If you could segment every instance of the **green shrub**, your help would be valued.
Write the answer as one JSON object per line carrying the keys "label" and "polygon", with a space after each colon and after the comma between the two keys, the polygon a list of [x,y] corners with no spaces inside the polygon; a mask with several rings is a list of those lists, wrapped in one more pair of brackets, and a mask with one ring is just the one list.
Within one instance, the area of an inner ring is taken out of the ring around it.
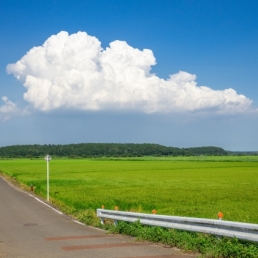
{"label": "green shrub", "polygon": [[109,227],[109,232],[113,233],[117,233],[124,234],[132,236],[137,237],[138,240],[145,240],[153,242],[159,242],[172,247],[176,247],[188,251],[199,253],[204,257],[229,258],[254,258],[258,257],[258,244],[247,242],[241,241],[235,238],[233,239],[229,238],[219,237],[199,233],[189,232],[171,229],[167,229],[159,227],[154,227],[141,225],[139,221],[134,223],[118,222],[117,226]]}

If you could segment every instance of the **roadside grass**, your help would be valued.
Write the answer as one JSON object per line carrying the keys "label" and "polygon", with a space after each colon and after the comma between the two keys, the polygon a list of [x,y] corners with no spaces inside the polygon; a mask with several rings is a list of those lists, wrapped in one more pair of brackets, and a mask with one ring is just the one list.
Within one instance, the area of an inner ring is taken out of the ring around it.
{"label": "roadside grass", "polygon": [[233,239],[221,237],[221,238],[210,235],[192,232],[181,231],[172,229],[168,229],[157,227],[143,226],[138,221],[133,223],[119,222],[116,227],[112,226],[107,227],[110,233],[115,233],[124,234],[136,237],[140,241],[150,241],[156,243],[161,243],[167,246],[176,247],[186,251],[187,252],[194,252],[198,254],[202,257],[214,257],[221,258],[219,257],[246,258],[254,258],[258,257],[258,244],[247,242],[241,241],[235,238]]}
{"label": "roadside grass", "polygon": [[[155,157],[124,158],[76,159],[53,159],[50,163],[50,201],[63,211],[77,218],[86,224],[100,227],[99,220],[96,216],[96,209],[104,205],[106,209],[113,209],[118,206],[119,210],[149,213],[155,208],[158,214],[195,217],[216,219],[219,211],[223,212],[226,220],[254,223],[258,223],[258,160],[257,156],[247,157],[230,157],[166,157],[159,158]],[[202,253],[207,257],[258,257],[257,245],[255,244],[241,242],[235,239],[219,238],[219,239],[201,234],[141,226],[135,224],[119,223],[119,226],[115,228],[110,225],[105,225],[112,231],[134,235],[140,239],[156,242],[157,241],[173,246]],[[0,171],[28,187],[32,184],[36,193],[46,199],[46,161],[37,159],[18,159],[8,160],[0,160]]]}

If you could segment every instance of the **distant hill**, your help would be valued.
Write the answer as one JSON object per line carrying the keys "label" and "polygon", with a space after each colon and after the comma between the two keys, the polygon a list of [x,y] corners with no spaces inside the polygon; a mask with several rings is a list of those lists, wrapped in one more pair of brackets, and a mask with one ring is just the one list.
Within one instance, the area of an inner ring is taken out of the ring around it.
{"label": "distant hill", "polygon": [[16,145],[12,146],[0,147],[0,157],[5,158],[13,158],[24,157],[31,158],[42,157],[48,154],[59,157],[99,157],[103,156],[110,157],[122,157],[157,156],[188,156],[211,155],[226,155],[229,153],[222,148],[210,146],[206,147],[186,148],[167,147],[162,145],[156,144],[129,144],[107,143],[81,143],[79,144],[57,145],[47,144],[49,145]]}

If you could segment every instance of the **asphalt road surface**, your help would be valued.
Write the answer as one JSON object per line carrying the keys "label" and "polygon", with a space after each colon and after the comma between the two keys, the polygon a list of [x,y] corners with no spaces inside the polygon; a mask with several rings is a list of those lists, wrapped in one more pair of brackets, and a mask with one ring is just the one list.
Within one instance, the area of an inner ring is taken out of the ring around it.
{"label": "asphalt road surface", "polygon": [[148,243],[136,242],[134,238],[118,235],[106,234],[105,231],[80,224],[68,216],[55,209],[32,194],[23,191],[15,187],[4,179],[0,177],[0,257],[26,258],[35,257],[33,258],[50,257],[79,257],[105,257],[110,258],[121,257],[132,258],[130,257],[175,258],[194,257],[187,254],[182,254],[178,250]]}

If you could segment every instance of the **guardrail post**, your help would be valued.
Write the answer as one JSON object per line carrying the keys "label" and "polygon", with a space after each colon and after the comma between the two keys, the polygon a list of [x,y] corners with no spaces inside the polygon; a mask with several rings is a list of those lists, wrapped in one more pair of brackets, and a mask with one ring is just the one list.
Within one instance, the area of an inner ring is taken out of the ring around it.
{"label": "guardrail post", "polygon": [[[118,206],[115,206],[115,211],[118,211],[119,210]],[[117,226],[117,220],[114,220],[114,225]]]}

